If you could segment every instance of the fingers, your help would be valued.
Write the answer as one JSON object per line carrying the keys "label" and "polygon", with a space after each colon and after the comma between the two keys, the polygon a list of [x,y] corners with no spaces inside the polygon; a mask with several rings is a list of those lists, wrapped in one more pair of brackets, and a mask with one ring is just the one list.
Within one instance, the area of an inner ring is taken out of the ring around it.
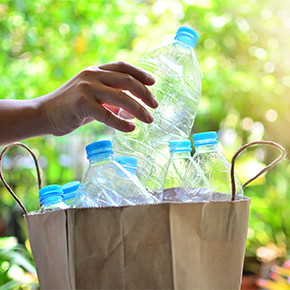
{"label": "fingers", "polygon": [[118,107],[112,106],[104,103],[103,106],[111,111],[116,115],[118,115],[118,114],[120,110],[120,108]]}
{"label": "fingers", "polygon": [[[122,90],[127,90],[140,99],[147,105],[152,108],[156,108],[158,104],[150,90],[145,86],[154,84],[154,80],[144,71],[130,64],[122,62],[117,62],[103,65],[98,67],[91,67],[81,72],[78,76],[78,82],[76,85],[79,97],[78,104],[79,102],[80,116],[83,118],[93,117],[94,119],[114,128],[124,132],[129,132],[135,129],[135,125],[126,119],[134,116],[141,121],[147,123],[152,123],[153,119],[152,115],[136,100],[128,95]],[[116,116],[121,108],[125,109],[127,118]]]}
{"label": "fingers", "polygon": [[117,72],[107,71],[106,73],[101,76],[101,79],[104,84],[110,87],[111,87],[122,90],[126,90],[130,91],[133,95],[142,100],[144,103],[152,108],[156,108],[158,106],[158,102],[157,101],[149,89],[143,84],[130,74]]}
{"label": "fingers", "polygon": [[93,104],[95,105],[89,106],[88,105],[87,110],[86,115],[92,117],[96,120],[105,124],[110,127],[114,128],[123,132],[129,132],[133,131],[136,127],[132,122],[119,118],[115,115],[109,110],[108,110],[103,106],[97,103]]}
{"label": "fingers", "polygon": [[99,68],[104,70],[118,72],[128,74],[132,76],[141,82],[146,85],[153,85],[155,82],[154,78],[150,75],[144,71],[135,66],[125,62],[120,61],[120,62],[111,63],[99,66]]}
{"label": "fingers", "polygon": [[101,99],[105,99],[106,106],[108,105],[125,109],[128,113],[134,116],[141,121],[145,122],[146,123],[152,123],[153,121],[153,116],[138,102],[132,98],[124,92],[110,87],[107,87],[102,93]]}

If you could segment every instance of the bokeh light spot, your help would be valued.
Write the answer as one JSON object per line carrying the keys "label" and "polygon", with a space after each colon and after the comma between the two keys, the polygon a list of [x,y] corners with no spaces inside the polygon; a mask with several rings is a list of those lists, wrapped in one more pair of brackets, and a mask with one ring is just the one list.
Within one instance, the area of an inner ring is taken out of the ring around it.
{"label": "bokeh light spot", "polygon": [[261,81],[263,86],[266,88],[270,88],[274,87],[276,83],[276,79],[275,76],[271,75],[266,75],[264,76],[263,76]]}
{"label": "bokeh light spot", "polygon": [[266,114],[266,118],[269,122],[273,122],[276,121],[276,120],[278,116],[277,112],[273,109],[271,109],[267,111]]}
{"label": "bokeh light spot", "polygon": [[283,21],[283,25],[287,28],[290,28],[290,18],[285,18]]}
{"label": "bokeh light spot", "polygon": [[266,9],[264,10],[262,10],[261,15],[262,18],[267,20],[271,18],[272,16],[272,12]]}
{"label": "bokeh light spot", "polygon": [[287,87],[290,87],[290,76],[284,76],[282,79],[282,84]]}
{"label": "bokeh light spot", "polygon": [[279,44],[277,39],[273,38],[269,38],[267,42],[268,46],[273,49],[276,49],[278,47],[278,43]]}
{"label": "bokeh light spot", "polygon": [[134,21],[137,25],[142,26],[146,26],[149,22],[149,21],[148,17],[143,14],[137,14],[134,19]]}
{"label": "bokeh light spot", "polygon": [[65,35],[65,34],[69,33],[70,29],[69,25],[65,23],[61,24],[59,27],[59,31],[61,35]]}
{"label": "bokeh light spot", "polygon": [[210,19],[210,22],[213,27],[219,28],[223,27],[231,21],[232,17],[229,13],[227,13],[223,14],[223,15],[219,17],[215,16]]}
{"label": "bokeh light spot", "polygon": [[242,123],[242,125],[243,129],[248,131],[249,130],[250,130],[253,124],[254,123],[252,118],[248,117],[247,117],[243,119],[241,123]]}
{"label": "bokeh light spot", "polygon": [[218,62],[214,59],[216,58],[211,57],[207,57],[204,62],[204,64],[206,67],[211,69],[216,67],[217,63]]}
{"label": "bokeh light spot", "polygon": [[261,48],[257,48],[255,52],[255,56],[259,59],[265,59],[267,55],[267,53],[265,49]]}
{"label": "bokeh light spot", "polygon": [[272,62],[266,62],[264,65],[264,69],[267,73],[271,73],[274,72],[275,68],[275,64]]}
{"label": "bokeh light spot", "polygon": [[233,38],[229,36],[225,37],[223,41],[226,47],[231,48],[235,46],[235,42],[234,38]]}
{"label": "bokeh light spot", "polygon": [[16,26],[21,26],[23,24],[24,20],[24,18],[20,15],[16,15],[13,19],[13,24]]}
{"label": "bokeh light spot", "polygon": [[246,65],[248,63],[248,59],[245,55],[239,54],[241,55],[237,55],[236,58],[237,63],[241,65]]}
{"label": "bokeh light spot", "polygon": [[237,17],[236,23],[240,31],[248,31],[250,26],[249,25],[245,18],[241,17],[239,17],[238,19]]}
{"label": "bokeh light spot", "polygon": [[211,50],[215,48],[216,44],[214,40],[210,39],[206,39],[204,42],[204,47],[209,50]]}

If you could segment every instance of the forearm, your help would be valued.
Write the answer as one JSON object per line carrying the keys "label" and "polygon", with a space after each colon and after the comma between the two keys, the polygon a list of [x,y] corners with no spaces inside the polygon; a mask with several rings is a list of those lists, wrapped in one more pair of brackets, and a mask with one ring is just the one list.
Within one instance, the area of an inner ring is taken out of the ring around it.
{"label": "forearm", "polygon": [[130,120],[126,120],[116,115],[121,107],[131,116],[135,117],[141,121],[148,124],[153,122],[153,116],[137,101],[126,94],[123,90],[128,91],[152,108],[156,108],[158,103],[146,85],[154,85],[154,79],[145,72],[127,63],[120,62],[103,65],[99,67],[92,67],[85,69],[73,77],[60,87],[54,91],[43,96],[30,100],[0,100],[0,147],[13,142],[37,136],[51,134],[55,136],[63,136],[73,131],[83,125],[94,120],[101,122],[111,127],[124,132],[130,132],[134,130],[135,126]]}
{"label": "forearm", "polygon": [[0,146],[4,145],[31,137],[47,134],[49,134],[48,124],[45,120],[45,116],[41,109],[41,102],[37,99],[32,100],[0,100]]}

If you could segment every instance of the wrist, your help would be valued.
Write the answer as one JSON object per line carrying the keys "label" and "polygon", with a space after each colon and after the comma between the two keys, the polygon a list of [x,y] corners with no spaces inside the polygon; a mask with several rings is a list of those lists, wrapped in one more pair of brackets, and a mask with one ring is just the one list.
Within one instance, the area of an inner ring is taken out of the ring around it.
{"label": "wrist", "polygon": [[42,112],[41,107],[41,103],[38,99],[28,100],[7,100],[3,99],[5,100],[0,100],[0,142],[0,146],[32,137],[39,136],[45,134],[50,134],[45,121],[45,117]]}
{"label": "wrist", "polygon": [[47,116],[45,106],[45,96],[43,96],[30,100],[30,111],[33,118],[32,122],[33,122],[35,136],[45,135],[48,134],[52,134],[52,132]]}

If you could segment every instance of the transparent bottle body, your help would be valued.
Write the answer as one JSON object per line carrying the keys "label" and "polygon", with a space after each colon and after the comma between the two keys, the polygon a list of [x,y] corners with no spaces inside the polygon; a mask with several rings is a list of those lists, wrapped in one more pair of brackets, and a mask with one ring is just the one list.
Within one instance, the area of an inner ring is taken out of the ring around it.
{"label": "transparent bottle body", "polygon": [[44,213],[50,211],[61,209],[68,209],[69,207],[67,204],[62,201],[61,197],[49,196],[42,200],[42,205],[40,209],[39,208],[38,213]]}
{"label": "transparent bottle body", "polygon": [[[158,141],[165,144],[169,139],[188,138],[189,134],[194,122],[199,101],[201,94],[201,78],[198,64],[195,53],[192,47],[177,41],[168,45],[160,47],[144,55],[137,64],[138,67],[146,71],[155,78],[155,83],[150,89],[159,103],[159,106],[155,109],[148,108],[154,118],[154,122],[147,126],[147,133],[148,141]],[[151,144],[155,147],[156,143]]]}
{"label": "transparent bottle body", "polygon": [[112,142],[115,156],[123,156],[132,157],[136,158],[138,163],[137,176],[142,184],[146,189],[151,194],[160,202],[162,201],[163,197],[163,190],[165,179],[166,172],[165,167],[168,161],[167,156],[162,152],[156,150],[149,146],[144,143],[137,141],[135,143],[137,146],[133,149],[125,144],[126,139],[120,140],[116,134]]}
{"label": "transparent bottle body", "polygon": [[[188,138],[195,119],[197,109],[201,93],[201,78],[198,63],[193,48],[180,42],[175,42],[158,48],[142,56],[136,66],[146,71],[155,78],[155,84],[149,87],[160,105],[156,109],[146,108],[150,111],[154,118],[154,122],[150,124],[146,124],[136,119],[131,120],[135,123],[136,128],[133,132],[127,133],[116,131],[113,143],[114,152],[121,155],[126,152],[138,159],[140,179],[142,183],[149,191],[162,193],[165,179],[165,171],[169,161],[170,154],[168,148],[168,140],[175,139],[183,139]],[[126,115],[122,109],[119,113],[120,116]],[[151,178],[150,182],[147,178]]]}
{"label": "transparent bottle body", "polygon": [[[165,180],[163,199],[164,202],[177,202],[181,201],[180,193],[180,189],[181,183],[189,164],[191,160],[190,152],[176,152],[171,154]],[[167,190],[165,189],[170,189],[171,190]]]}
{"label": "transparent bottle body", "polygon": [[65,204],[66,204],[70,207],[74,207],[75,205],[75,198],[76,200],[75,195],[74,197],[66,199],[63,200]]}
{"label": "transparent bottle body", "polygon": [[[193,159],[196,163],[202,170],[209,182],[213,193],[212,200],[230,200],[232,193],[231,181],[230,170],[231,166],[229,162],[219,149],[217,145],[209,145],[197,147]],[[240,181],[238,177],[235,172],[235,182],[237,193],[237,199],[243,198],[243,189]]]}
{"label": "transparent bottle body", "polygon": [[82,180],[77,194],[76,203],[76,207],[97,207],[120,206],[140,204],[151,204],[157,202],[155,198],[144,188],[136,176],[133,175],[125,169],[119,163],[114,161],[111,155],[109,156],[103,156],[96,159],[90,160],[90,164]]}
{"label": "transparent bottle body", "polygon": [[179,196],[182,202],[208,202],[212,200],[213,191],[212,190],[210,184],[201,167],[195,162],[193,158],[191,158],[190,162],[184,175],[181,183]]}

